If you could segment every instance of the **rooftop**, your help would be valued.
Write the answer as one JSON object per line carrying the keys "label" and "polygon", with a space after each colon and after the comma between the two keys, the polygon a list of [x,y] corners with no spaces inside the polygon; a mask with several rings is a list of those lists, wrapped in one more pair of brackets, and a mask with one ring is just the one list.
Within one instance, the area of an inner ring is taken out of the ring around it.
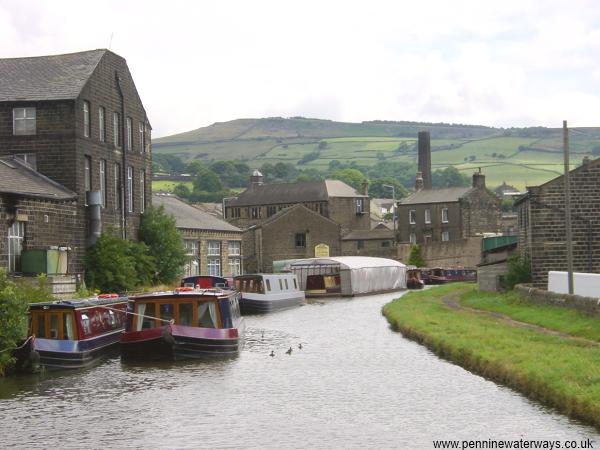
{"label": "rooftop", "polygon": [[474,188],[470,187],[452,187],[454,188],[432,189],[426,189],[420,190],[399,201],[399,203],[403,205],[420,204],[443,203],[450,202],[456,202]]}

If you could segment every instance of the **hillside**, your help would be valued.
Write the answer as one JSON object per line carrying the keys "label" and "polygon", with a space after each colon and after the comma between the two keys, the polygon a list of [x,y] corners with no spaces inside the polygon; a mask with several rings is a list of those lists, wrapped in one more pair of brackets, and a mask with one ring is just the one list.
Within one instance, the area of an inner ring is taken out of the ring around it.
{"label": "hillside", "polygon": [[[186,161],[195,159],[208,160],[243,160],[255,168],[267,163],[283,162],[296,164],[300,167],[324,170],[332,160],[350,161],[369,166],[379,161],[400,162],[414,162],[416,158],[416,137],[418,131],[429,130],[432,138],[432,164],[434,170],[452,165],[468,174],[480,166],[486,174],[489,186],[498,186],[504,181],[521,189],[528,185],[540,184],[562,173],[562,130],[540,127],[506,129],[458,124],[374,121],[358,123],[348,123],[296,117],[290,118],[239,119],[153,140],[154,153],[175,155]],[[572,132],[570,139],[572,168],[579,164],[584,155],[592,156],[592,150],[600,151],[600,128],[586,128]]]}

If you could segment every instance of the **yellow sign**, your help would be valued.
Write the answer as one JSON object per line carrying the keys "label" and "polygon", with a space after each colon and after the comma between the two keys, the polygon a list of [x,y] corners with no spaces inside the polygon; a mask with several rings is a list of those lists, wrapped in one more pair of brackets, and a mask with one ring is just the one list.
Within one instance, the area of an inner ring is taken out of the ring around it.
{"label": "yellow sign", "polygon": [[329,257],[329,246],[325,244],[322,243],[315,246],[315,257]]}

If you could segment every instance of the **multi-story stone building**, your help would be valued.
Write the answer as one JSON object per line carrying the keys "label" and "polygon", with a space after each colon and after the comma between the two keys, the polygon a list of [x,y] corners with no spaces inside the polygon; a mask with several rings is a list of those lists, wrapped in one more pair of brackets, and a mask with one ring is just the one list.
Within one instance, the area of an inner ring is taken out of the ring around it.
{"label": "multi-story stone building", "polygon": [[[525,195],[515,202],[518,211],[519,251],[527,253],[531,259],[532,280],[535,287],[547,289],[548,271],[567,271],[567,263],[564,176],[560,176],[538,187],[528,187]],[[600,273],[600,240],[596,239],[598,226],[600,222],[600,159],[590,160],[585,158],[582,166],[570,171],[571,215],[573,269],[577,272]]]}
{"label": "multi-story stone building", "polygon": [[[9,59],[0,59],[0,156],[13,155],[24,160],[40,173],[75,193],[75,229],[61,229],[61,242],[68,242],[71,249],[69,271],[81,272],[85,249],[100,233],[101,229],[109,226],[119,230],[124,237],[135,238],[141,214],[150,201],[151,159],[151,127],[125,60],[108,50],[93,50],[73,54]],[[25,230],[31,225],[24,221]]]}
{"label": "multi-story stone building", "polygon": [[194,207],[171,195],[157,194],[152,196],[153,206],[163,206],[166,213],[175,217],[176,225],[182,236],[183,241],[190,259],[185,268],[184,276],[190,276],[204,274],[219,276],[234,276],[242,274],[242,230],[206,212]]}
{"label": "multi-story stone building", "polygon": [[244,228],[261,223],[283,209],[300,204],[339,224],[344,232],[351,230],[368,230],[370,226],[370,209],[368,192],[360,193],[340,180],[331,180],[264,185],[262,175],[259,171],[255,171],[251,178],[250,187],[235,198],[225,200],[225,219],[240,228]]}

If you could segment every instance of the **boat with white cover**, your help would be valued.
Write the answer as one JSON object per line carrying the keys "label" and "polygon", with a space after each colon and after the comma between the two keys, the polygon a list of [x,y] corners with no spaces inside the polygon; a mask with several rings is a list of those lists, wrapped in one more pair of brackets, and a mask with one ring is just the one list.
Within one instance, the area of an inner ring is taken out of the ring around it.
{"label": "boat with white cover", "polygon": [[295,275],[290,273],[283,274],[251,274],[238,276],[234,278],[234,285],[236,289],[241,292],[240,306],[242,313],[264,313],[300,305],[305,299],[305,293],[299,289],[299,285]]}

